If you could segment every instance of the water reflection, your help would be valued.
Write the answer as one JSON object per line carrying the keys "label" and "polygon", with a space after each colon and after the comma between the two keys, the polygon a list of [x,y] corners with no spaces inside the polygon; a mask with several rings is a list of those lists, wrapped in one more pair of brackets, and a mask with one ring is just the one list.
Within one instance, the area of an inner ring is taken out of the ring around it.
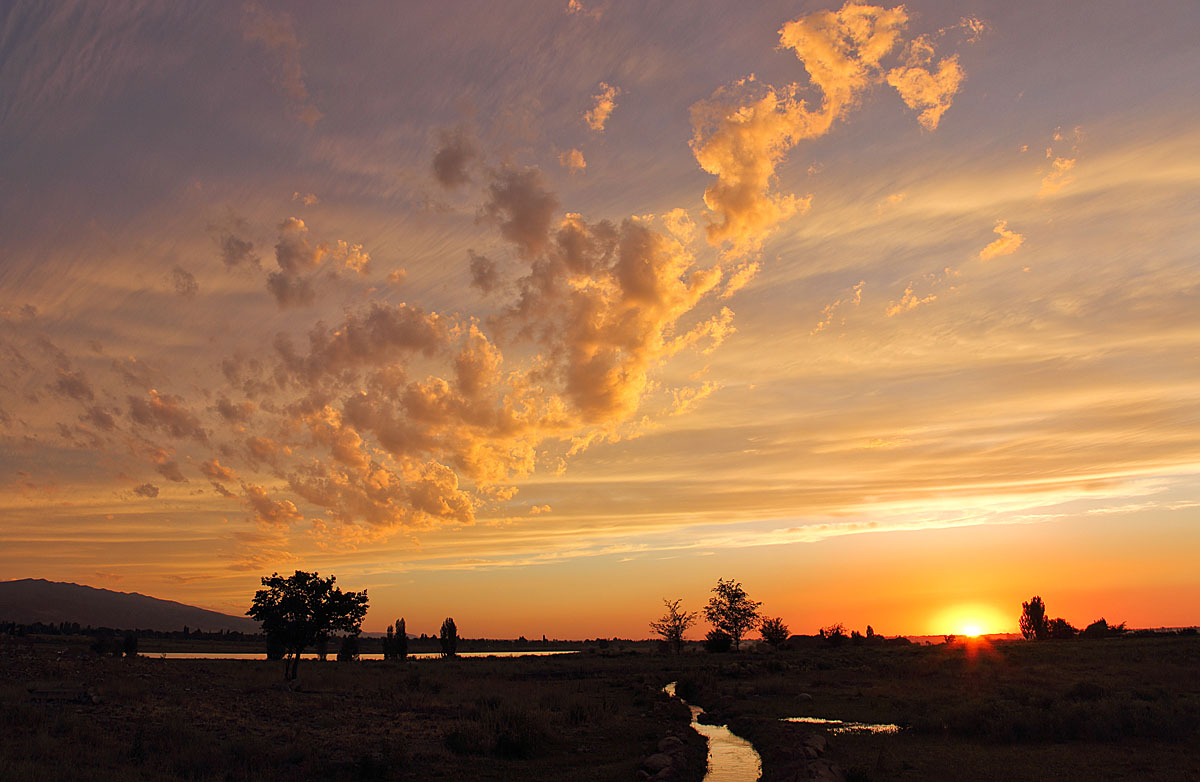
{"label": "water reflection", "polygon": [[[146,652],[140,656],[152,658],[173,659],[249,660],[266,661],[266,655],[262,652]],[[457,657],[504,657],[543,656],[569,654],[578,654],[578,650],[538,650],[536,651],[500,651],[458,652]],[[406,656],[411,659],[428,659],[439,658],[443,655],[437,653],[411,653]],[[383,660],[382,653],[366,653],[358,656],[363,660]],[[306,653],[301,656],[301,660],[319,660],[317,653]],[[336,654],[332,653],[327,656],[330,661],[336,659]]]}
{"label": "water reflection", "polygon": [[[700,708],[681,700],[691,710],[692,718],[691,727],[707,739],[708,747],[707,771],[703,782],[756,782],[760,779],[762,771],[761,757],[749,742],[735,735],[725,726],[707,725],[699,722],[698,718],[704,711]],[[676,682],[671,682],[664,687],[664,691],[671,697],[678,697],[676,693]]]}
{"label": "water reflection", "polygon": [[826,727],[831,733],[838,734],[857,733],[890,734],[900,732],[900,727],[893,724],[877,724],[835,720],[813,717],[802,716],[785,718],[781,721],[819,725]]}

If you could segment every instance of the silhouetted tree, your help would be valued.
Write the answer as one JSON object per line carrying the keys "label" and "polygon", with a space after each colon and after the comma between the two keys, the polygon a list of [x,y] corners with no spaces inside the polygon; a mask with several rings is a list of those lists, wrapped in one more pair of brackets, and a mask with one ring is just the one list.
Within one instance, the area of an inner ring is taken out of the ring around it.
{"label": "silhouetted tree", "polygon": [[283,638],[275,634],[267,634],[267,660],[283,660],[287,652],[287,647]]}
{"label": "silhouetted tree", "polygon": [[819,631],[820,636],[834,645],[839,645],[847,639],[845,626],[841,623],[837,623],[821,628]]}
{"label": "silhouetted tree", "polygon": [[456,656],[456,651],[458,639],[457,629],[454,620],[448,617],[444,621],[440,629],[439,640],[442,656],[448,658]]}
{"label": "silhouetted tree", "polygon": [[728,634],[716,629],[712,629],[706,634],[705,643],[705,647],[706,651],[714,653],[722,653],[730,651],[732,647],[732,640]]}
{"label": "silhouetted tree", "polygon": [[1046,617],[1045,603],[1040,596],[1035,596],[1029,601],[1023,603],[1019,624],[1022,635],[1026,640],[1043,640],[1049,636],[1049,629]]}
{"label": "silhouetted tree", "polygon": [[1112,635],[1118,635],[1122,634],[1126,631],[1125,622],[1111,627],[1104,618],[1101,618],[1090,624],[1081,632],[1081,636],[1085,638],[1102,638]]}
{"label": "silhouetted tree", "polygon": [[138,654],[138,638],[136,633],[129,632],[124,635],[123,648],[125,658],[135,658]]}
{"label": "silhouetted tree", "polygon": [[876,634],[871,625],[866,626],[866,639],[872,639],[876,637]]}
{"label": "silhouetted tree", "polygon": [[712,590],[713,594],[704,610],[705,619],[715,628],[729,637],[735,651],[740,650],[740,641],[746,630],[756,625],[760,617],[758,609],[762,604],[749,598],[739,583],[732,580],[719,579],[717,584]]}
{"label": "silhouetted tree", "polygon": [[696,622],[697,613],[684,611],[680,608],[681,598],[672,601],[664,598],[663,601],[668,610],[659,620],[650,622],[651,629],[658,633],[676,654],[680,652],[686,631]]}
{"label": "silhouetted tree", "polygon": [[357,634],[350,634],[344,638],[337,654],[337,660],[340,662],[357,661],[360,655],[359,650],[359,640]]}
{"label": "silhouetted tree", "polygon": [[1050,621],[1047,626],[1048,637],[1052,639],[1068,639],[1073,638],[1079,633],[1078,629],[1074,627],[1065,619],[1059,617]]}
{"label": "silhouetted tree", "polygon": [[407,657],[408,651],[408,644],[404,618],[401,618],[395,622],[395,645],[394,650],[396,660],[403,660]]}
{"label": "silhouetted tree", "polygon": [[766,643],[777,649],[786,642],[790,634],[789,629],[780,616],[763,620],[760,627],[761,636]]}
{"label": "silhouetted tree", "polygon": [[334,631],[358,633],[367,610],[368,600],[366,591],[344,593],[334,586],[335,576],[321,579],[318,574],[296,570],[294,575],[285,578],[276,573],[269,577],[262,577],[263,589],[256,592],[250,609],[247,614],[262,623],[263,631],[283,642],[290,657],[285,668],[285,679],[292,680],[296,678],[300,656],[304,649],[328,637]]}
{"label": "silhouetted tree", "polygon": [[383,642],[383,660],[390,661],[395,658],[395,653],[394,649],[395,643],[395,636],[393,627],[389,625],[386,632],[386,636]]}

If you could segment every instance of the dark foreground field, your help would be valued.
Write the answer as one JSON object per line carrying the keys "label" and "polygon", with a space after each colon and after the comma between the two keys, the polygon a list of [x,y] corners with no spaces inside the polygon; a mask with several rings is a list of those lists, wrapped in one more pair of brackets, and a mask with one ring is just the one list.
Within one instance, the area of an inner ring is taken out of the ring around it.
{"label": "dark foreground field", "polygon": [[850,780],[968,779],[973,780],[1200,780],[1200,639],[1179,637],[1032,643],[968,644],[928,647],[824,646],[774,653],[580,656],[301,664],[298,688],[284,686],[281,663],[264,662],[98,658],[78,646],[60,654],[62,643],[0,643],[0,780],[96,779],[301,780],[399,779],[635,780],[642,762],[670,734],[685,739],[673,779],[700,780],[704,747],[687,725],[687,709],[661,694],[663,684],[677,679],[681,693],[754,743],[763,756],[765,782],[805,778],[803,740],[817,728],[778,721],[796,715],[904,725],[895,735],[831,735],[828,753]]}

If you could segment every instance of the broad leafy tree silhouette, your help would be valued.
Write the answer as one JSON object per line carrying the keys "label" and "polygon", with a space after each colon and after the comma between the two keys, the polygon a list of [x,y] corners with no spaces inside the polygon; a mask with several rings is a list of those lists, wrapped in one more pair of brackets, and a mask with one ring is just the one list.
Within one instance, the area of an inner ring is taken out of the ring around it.
{"label": "broad leafy tree silhouette", "polygon": [[758,609],[762,604],[749,598],[740,583],[732,580],[719,579],[717,584],[712,590],[713,594],[704,610],[705,619],[718,631],[729,637],[736,652],[740,647],[740,641],[747,630],[755,626],[760,618]]}
{"label": "broad leafy tree silhouette", "polygon": [[340,631],[357,634],[367,611],[368,600],[366,591],[344,593],[334,585],[335,577],[322,578],[317,574],[297,570],[294,575],[284,578],[277,573],[261,579],[265,589],[257,591],[247,614],[260,622],[269,639],[282,643],[286,650],[285,680],[296,679],[299,659],[304,649],[328,638],[331,633]]}

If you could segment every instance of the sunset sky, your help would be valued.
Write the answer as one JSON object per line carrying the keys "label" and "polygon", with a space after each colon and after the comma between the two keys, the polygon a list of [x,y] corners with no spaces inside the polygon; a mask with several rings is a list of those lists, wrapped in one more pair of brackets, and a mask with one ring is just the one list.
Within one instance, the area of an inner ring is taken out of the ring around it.
{"label": "sunset sky", "polygon": [[916,2],[893,6],[780,2],[173,3],[19,2],[0,11],[0,579],[35,577],[145,593],[240,615],[265,574],[313,569],[370,594],[369,631],[406,616],[410,632],[434,632],[451,615],[464,636],[646,637],[667,596],[699,610],[718,578],[734,578],[797,633],[837,622],[885,633],[1015,632],[1021,601],[1040,593],[1051,616],[1161,627],[1200,623],[1200,381],[1200,4],[1180,2]]}

